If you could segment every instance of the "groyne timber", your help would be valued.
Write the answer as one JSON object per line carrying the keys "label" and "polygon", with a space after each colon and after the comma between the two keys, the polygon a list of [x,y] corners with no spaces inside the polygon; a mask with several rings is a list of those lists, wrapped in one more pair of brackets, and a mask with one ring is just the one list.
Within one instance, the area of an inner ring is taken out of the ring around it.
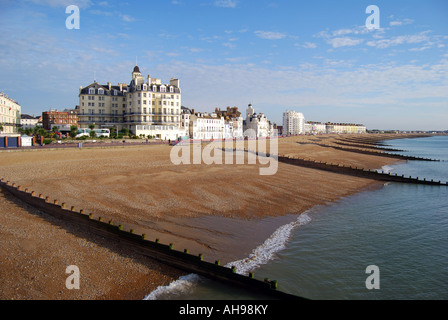
{"label": "groyne timber", "polygon": [[247,275],[238,274],[235,267],[229,267],[221,266],[219,259],[213,263],[205,260],[203,255],[191,255],[188,250],[178,251],[174,248],[174,244],[162,244],[158,239],[150,240],[146,234],[141,235],[134,233],[133,229],[125,230],[123,225],[104,220],[100,217],[94,220],[92,213],[87,214],[83,209],[77,210],[72,206],[70,207],[65,203],[41,194],[37,195],[35,191],[31,191],[11,182],[1,178],[0,187],[7,191],[22,201],[41,211],[54,217],[69,222],[87,230],[92,233],[118,243],[123,247],[153,259],[187,272],[197,274],[221,282],[237,286],[273,299],[290,300],[302,300],[303,298],[280,291],[276,281],[267,279],[262,280],[256,279],[252,272]]}

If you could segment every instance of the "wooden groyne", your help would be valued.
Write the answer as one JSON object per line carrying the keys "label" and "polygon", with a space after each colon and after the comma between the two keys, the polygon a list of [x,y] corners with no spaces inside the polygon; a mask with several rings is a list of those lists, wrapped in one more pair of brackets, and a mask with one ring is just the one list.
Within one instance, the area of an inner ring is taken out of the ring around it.
{"label": "wooden groyne", "polygon": [[257,280],[252,272],[247,275],[238,274],[235,267],[229,267],[221,266],[219,261],[215,261],[214,263],[205,261],[202,254],[196,255],[189,254],[187,248],[182,251],[177,251],[172,244],[161,244],[158,239],[150,240],[147,234],[136,234],[132,229],[124,230],[124,227],[111,221],[105,221],[100,217],[97,219],[93,219],[93,214],[88,214],[82,209],[78,210],[58,200],[42,194],[37,195],[35,191],[30,191],[12,182],[1,179],[0,183],[0,187],[7,191],[22,201],[41,211],[59,219],[69,222],[74,225],[81,227],[94,234],[118,243],[123,247],[158,261],[185,271],[190,273],[194,273],[221,282],[237,286],[274,299],[289,300],[299,300],[303,298],[277,290],[278,283],[274,280]]}
{"label": "wooden groyne", "polygon": [[406,150],[390,148],[386,147],[379,147],[375,145],[367,145],[363,144],[351,143],[343,142],[343,140],[339,141],[335,141],[332,143],[339,145],[358,148],[372,149],[381,151],[400,152],[406,152]]}
{"label": "wooden groyne", "polygon": [[356,153],[370,155],[392,158],[402,160],[412,160],[425,161],[438,162],[441,160],[421,157],[410,156],[385,152],[379,151],[368,150],[355,148],[355,147],[351,148],[336,146],[329,145],[316,143],[312,143],[314,144],[322,147],[331,148],[338,150]]}
{"label": "wooden groyne", "polygon": [[421,179],[418,177],[406,177],[402,175],[387,173],[382,171],[360,168],[356,167],[317,161],[282,156],[278,156],[278,161],[284,163],[309,168],[321,170],[353,176],[366,178],[380,181],[391,182],[409,183],[431,185],[448,186],[448,181],[444,183],[442,181],[426,180],[426,178]]}

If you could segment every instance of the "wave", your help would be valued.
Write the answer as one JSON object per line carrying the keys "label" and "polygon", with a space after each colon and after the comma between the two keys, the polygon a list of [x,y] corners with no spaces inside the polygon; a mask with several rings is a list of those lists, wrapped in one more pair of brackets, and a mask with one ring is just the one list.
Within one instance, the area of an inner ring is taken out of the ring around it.
{"label": "wave", "polygon": [[[224,266],[229,267],[236,266],[236,272],[240,274],[245,274],[267,263],[275,258],[275,254],[286,248],[287,243],[292,234],[293,230],[300,226],[307,224],[312,220],[311,219],[306,212],[300,214],[297,220],[280,227],[261,245],[254,249],[248,258],[228,263]],[[178,296],[183,295],[191,291],[202,279],[198,274],[188,274],[171,283],[167,286],[160,286],[145,297],[144,300],[151,300],[172,299]]]}
{"label": "wave", "polygon": [[247,258],[229,263],[225,266],[228,267],[236,266],[236,272],[240,274],[245,274],[267,263],[275,258],[275,254],[286,248],[286,245],[294,229],[302,225],[308,224],[311,220],[311,219],[306,212],[300,215],[297,220],[288,224],[282,226],[275,231],[264,243],[253,250],[252,254]]}
{"label": "wave", "polygon": [[182,276],[177,280],[171,283],[167,286],[160,286],[145,297],[143,300],[162,300],[165,298],[172,298],[177,295],[181,295],[189,292],[198,284],[200,280],[200,276],[195,274],[187,274],[189,275]]}
{"label": "wave", "polygon": [[385,165],[380,168],[382,169],[377,170],[381,172],[382,171],[384,171],[384,173],[389,173],[393,171],[394,169],[394,168],[388,165]]}

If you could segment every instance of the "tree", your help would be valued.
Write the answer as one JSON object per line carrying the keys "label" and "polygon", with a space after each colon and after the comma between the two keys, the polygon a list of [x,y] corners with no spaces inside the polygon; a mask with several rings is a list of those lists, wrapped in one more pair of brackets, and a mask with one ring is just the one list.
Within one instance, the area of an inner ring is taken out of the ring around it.
{"label": "tree", "polygon": [[41,130],[42,126],[35,126],[33,130],[34,135],[35,134],[38,134],[40,128]]}
{"label": "tree", "polygon": [[3,124],[0,123],[0,132],[4,131],[2,130],[4,129]]}
{"label": "tree", "polygon": [[70,132],[69,135],[71,138],[75,138],[77,134],[78,128],[76,125],[72,125],[70,128]]}
{"label": "tree", "polygon": [[127,136],[129,135],[129,129],[125,128],[124,128],[121,130],[124,135]]}
{"label": "tree", "polygon": [[44,138],[47,134],[46,130],[42,128],[39,128],[37,132],[39,135],[40,136],[44,136]]}
{"label": "tree", "polygon": [[59,130],[59,128],[57,126],[53,126],[52,129],[53,132],[58,132]]}

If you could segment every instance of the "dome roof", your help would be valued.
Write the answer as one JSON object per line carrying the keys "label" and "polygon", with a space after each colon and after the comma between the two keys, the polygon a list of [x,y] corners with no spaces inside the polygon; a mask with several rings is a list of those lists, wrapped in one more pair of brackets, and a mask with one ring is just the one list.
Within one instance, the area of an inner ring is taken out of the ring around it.
{"label": "dome roof", "polygon": [[133,72],[137,72],[140,73],[139,67],[137,66],[135,66],[133,70]]}

